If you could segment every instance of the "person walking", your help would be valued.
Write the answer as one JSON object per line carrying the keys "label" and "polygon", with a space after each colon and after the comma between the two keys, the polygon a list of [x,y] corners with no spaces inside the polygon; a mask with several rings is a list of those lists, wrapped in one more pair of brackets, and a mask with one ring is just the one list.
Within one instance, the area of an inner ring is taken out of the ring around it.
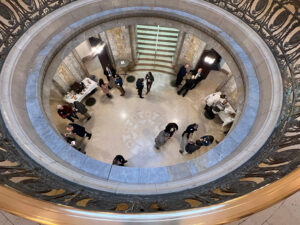
{"label": "person walking", "polygon": [[176,86],[179,86],[182,82],[183,79],[187,72],[188,67],[189,69],[189,64],[186,63],[186,64],[181,67],[177,75],[176,84]]}
{"label": "person walking", "polygon": [[146,75],[145,80],[146,78],[147,90],[146,95],[149,93],[153,82],[154,82],[154,78],[151,72],[148,72]]}
{"label": "person walking", "polygon": [[118,75],[114,76],[116,77],[115,82],[117,88],[121,93],[121,95],[119,96],[124,96],[125,94],[125,90],[123,88],[123,82],[122,78]]}
{"label": "person walking", "polygon": [[187,134],[187,138],[189,139],[191,134],[193,134],[196,130],[197,132],[198,126],[198,124],[194,123],[189,125],[188,125],[186,129],[183,133],[182,135],[183,137],[186,133]]}
{"label": "person walking", "polygon": [[103,79],[99,79],[99,85],[102,90],[104,94],[107,94],[105,95],[109,98],[112,98],[112,96],[109,92],[109,88],[108,84],[104,83]]}
{"label": "person walking", "polygon": [[138,91],[138,94],[140,98],[145,98],[142,96],[142,92],[144,87],[144,83],[142,82],[144,82],[144,78],[139,78],[136,83],[136,87]]}
{"label": "person walking", "polygon": [[87,121],[91,119],[91,115],[89,114],[87,109],[85,105],[82,103],[78,101],[76,101],[72,104],[74,104],[74,109],[75,107],[76,111],[85,116],[86,119],[87,117]]}
{"label": "person walking", "polygon": [[64,120],[66,118],[68,119],[72,122],[74,122],[74,119],[73,118],[79,119],[77,115],[76,116],[76,112],[73,111],[72,108],[66,105],[57,105],[57,109],[58,109],[57,111],[60,117],[61,116]]}
{"label": "person walking", "polygon": [[92,134],[87,132],[85,129],[85,127],[79,125],[74,123],[70,123],[66,128],[66,130],[70,133],[76,134],[77,135],[83,138],[86,137],[88,137],[88,140],[90,140],[92,136]]}
{"label": "person walking", "polygon": [[108,84],[109,89],[113,88],[115,86],[115,82],[114,80],[116,73],[116,71],[112,66],[108,65],[105,68],[104,73],[107,78],[109,85]]}
{"label": "person walking", "polygon": [[114,159],[113,160],[113,164],[112,162],[113,165],[124,166],[124,164],[128,162],[129,161],[125,160],[125,158],[121,155],[116,155]]}
{"label": "person walking", "polygon": [[165,129],[166,132],[170,134],[170,139],[172,137],[174,133],[178,130],[178,125],[175,123],[171,123],[167,124],[167,125]]}

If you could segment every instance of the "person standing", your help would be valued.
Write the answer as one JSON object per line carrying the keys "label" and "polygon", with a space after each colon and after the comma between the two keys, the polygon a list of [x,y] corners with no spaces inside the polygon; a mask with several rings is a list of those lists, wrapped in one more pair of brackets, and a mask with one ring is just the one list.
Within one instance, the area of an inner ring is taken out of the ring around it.
{"label": "person standing", "polygon": [[204,79],[202,75],[201,76],[202,68],[199,67],[196,73],[195,71],[193,74],[194,78],[194,82],[191,88],[189,89],[194,89],[199,83],[200,81]]}
{"label": "person standing", "polygon": [[140,98],[145,98],[142,96],[142,92],[144,87],[144,83],[142,82],[144,82],[144,78],[139,78],[136,83],[136,87],[138,91],[138,94]]}
{"label": "person standing", "polygon": [[182,82],[183,79],[187,72],[188,67],[189,69],[189,64],[186,63],[186,64],[181,67],[177,75],[176,84],[176,86],[179,86]]}
{"label": "person standing", "polygon": [[75,112],[72,109],[72,108],[66,105],[57,105],[57,109],[58,109],[57,111],[59,115],[60,116],[64,119],[66,118],[70,120],[72,122],[74,122],[74,119],[73,118],[79,119]]}
{"label": "person standing", "polygon": [[121,155],[116,155],[114,159],[112,164],[114,165],[123,166],[125,166],[123,165],[129,161],[125,160],[125,158]]}
{"label": "person standing", "polygon": [[187,134],[187,138],[189,139],[191,134],[193,134],[196,130],[197,132],[198,126],[198,124],[194,123],[189,125],[188,125],[185,131],[183,132],[182,137],[186,134]]}
{"label": "person standing", "polygon": [[109,84],[108,88],[109,86],[109,89],[113,88],[115,84],[114,80],[116,73],[116,71],[112,66],[108,65],[105,68],[104,73],[106,76]]}
{"label": "person standing", "polygon": [[178,125],[175,123],[171,123],[167,124],[167,125],[165,129],[166,132],[170,134],[170,139],[172,137],[174,133],[178,130]]}
{"label": "person standing", "polygon": [[118,75],[114,76],[116,77],[115,82],[116,86],[121,93],[121,96],[124,96],[125,94],[125,90],[123,88],[123,82],[122,78]]}
{"label": "person standing", "polygon": [[91,119],[91,115],[89,114],[87,109],[85,105],[82,103],[78,101],[76,101],[72,104],[74,104],[74,106],[77,111],[78,112],[83,115],[85,116],[86,119],[87,117],[87,121]]}
{"label": "person standing", "polygon": [[92,136],[92,134],[87,132],[84,127],[74,123],[70,123],[66,128],[66,130],[70,133],[76,134],[77,135],[83,138],[86,137],[88,137],[88,140],[90,140]]}
{"label": "person standing", "polygon": [[148,72],[146,75],[145,80],[146,78],[147,90],[146,95],[149,93],[153,82],[154,82],[154,78],[151,72]]}
{"label": "person standing", "polygon": [[112,98],[112,96],[109,92],[109,88],[108,84],[104,83],[103,79],[99,79],[99,85],[102,90],[104,94],[107,94],[105,95],[109,98]]}
{"label": "person standing", "polygon": [[186,153],[185,148],[189,141],[189,137],[188,133],[185,133],[185,131],[182,135],[182,139],[181,139],[179,152],[182,154],[186,154],[187,152]]}
{"label": "person standing", "polygon": [[185,83],[177,93],[179,95],[184,91],[183,95],[182,95],[183,97],[187,94],[190,89],[191,91],[191,88],[193,85],[195,81],[195,77],[190,78],[192,79],[186,79]]}
{"label": "person standing", "polygon": [[162,130],[155,139],[155,148],[159,150],[161,146],[163,146],[167,141],[170,137],[170,133],[169,133],[164,130]]}

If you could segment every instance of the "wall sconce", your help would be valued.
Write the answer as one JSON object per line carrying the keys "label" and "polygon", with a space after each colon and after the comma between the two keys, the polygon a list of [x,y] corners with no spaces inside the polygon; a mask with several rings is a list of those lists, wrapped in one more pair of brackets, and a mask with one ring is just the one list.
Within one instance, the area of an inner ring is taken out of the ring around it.
{"label": "wall sconce", "polygon": [[97,38],[92,37],[88,39],[90,40],[89,41],[91,45],[92,53],[95,55],[99,54],[103,51],[105,44],[104,42]]}

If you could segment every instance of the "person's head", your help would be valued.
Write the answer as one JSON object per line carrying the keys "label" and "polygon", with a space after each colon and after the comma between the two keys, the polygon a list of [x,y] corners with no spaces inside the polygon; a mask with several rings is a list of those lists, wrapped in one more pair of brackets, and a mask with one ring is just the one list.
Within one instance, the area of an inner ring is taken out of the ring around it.
{"label": "person's head", "polygon": [[57,104],[57,109],[63,109],[63,106],[59,104],[58,106]]}
{"label": "person's head", "polygon": [[187,69],[188,67],[189,69],[189,64],[187,62],[184,67]]}
{"label": "person's head", "polygon": [[201,141],[200,140],[196,140],[196,143],[199,147],[201,145]]}
{"label": "person's head", "polygon": [[102,78],[99,79],[99,84],[100,86],[104,84],[104,82]]}
{"label": "person's head", "polygon": [[224,104],[224,105],[228,103],[227,99],[224,99],[222,103]]}
{"label": "person's head", "polygon": [[68,132],[72,132],[74,128],[72,125],[68,125],[66,128],[66,129]]}
{"label": "person's head", "polygon": [[226,95],[225,94],[221,94],[220,97],[220,98],[225,99],[226,97]]}
{"label": "person's head", "polygon": [[114,76],[117,78],[121,77],[117,74]]}
{"label": "person's head", "polygon": [[207,137],[207,141],[211,143],[213,143],[214,139],[214,137],[210,135],[210,136]]}
{"label": "person's head", "polygon": [[152,72],[148,72],[148,75],[151,76],[152,76]]}
{"label": "person's head", "polygon": [[140,82],[144,82],[144,78],[140,78]]}
{"label": "person's head", "polygon": [[107,71],[110,69],[110,65],[109,64],[105,67]]}
{"label": "person's head", "polygon": [[194,124],[193,128],[194,126],[194,129],[198,129],[198,124]]}
{"label": "person's head", "polygon": [[198,73],[201,73],[202,72],[202,68],[200,66],[198,69]]}

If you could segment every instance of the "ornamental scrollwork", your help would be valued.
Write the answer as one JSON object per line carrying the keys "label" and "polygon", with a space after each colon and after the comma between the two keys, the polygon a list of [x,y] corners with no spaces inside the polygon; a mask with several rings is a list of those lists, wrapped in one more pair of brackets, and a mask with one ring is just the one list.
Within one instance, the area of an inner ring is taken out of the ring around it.
{"label": "ornamental scrollwork", "polygon": [[[250,26],[265,42],[269,47],[277,61],[283,81],[284,96],[282,112],[276,127],[266,143],[255,156],[238,169],[218,180],[192,189],[179,192],[152,196],[130,195],[115,194],[91,189],[69,182],[42,168],[28,157],[17,145],[6,130],[3,120],[0,117],[0,183],[39,199],[79,208],[102,211],[137,212],[167,211],[207,206],[223,202],[245,194],[275,181],[281,178],[292,171],[300,165],[300,81],[300,10],[299,1],[295,0],[205,0],[231,13]],[[1,69],[6,57],[13,46],[26,30],[36,22],[53,11],[71,2],[70,0],[1,0],[0,5],[0,67]]]}

